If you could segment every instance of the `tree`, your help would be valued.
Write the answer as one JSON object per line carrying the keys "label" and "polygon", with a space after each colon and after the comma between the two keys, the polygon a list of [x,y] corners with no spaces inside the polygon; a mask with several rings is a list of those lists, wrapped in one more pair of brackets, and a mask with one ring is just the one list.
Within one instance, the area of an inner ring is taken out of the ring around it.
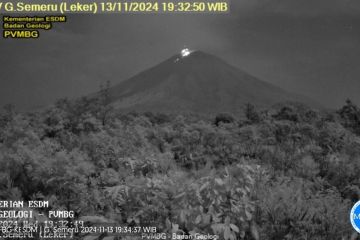
{"label": "tree", "polygon": [[256,110],[255,106],[249,103],[248,102],[245,106],[245,108],[244,112],[245,116],[250,123],[256,123],[260,122],[260,116],[258,112]]}
{"label": "tree", "polygon": [[346,103],[338,112],[338,113],[340,116],[342,121],[342,125],[346,128],[350,129],[350,130],[359,135],[360,135],[360,111],[358,107],[354,104],[352,102],[349,98],[348,100],[347,98]]}
{"label": "tree", "polygon": [[296,109],[292,106],[285,106],[280,109],[280,110],[277,114],[273,115],[274,118],[278,120],[286,120],[295,122],[299,122],[299,115]]}
{"label": "tree", "polygon": [[232,123],[236,120],[235,119],[231,114],[227,113],[222,113],[218,114],[215,118],[215,125],[218,126],[219,126],[220,123]]}
{"label": "tree", "polygon": [[3,107],[3,112],[0,116],[0,126],[4,126],[13,119],[13,118],[15,114],[15,109],[13,105],[9,104],[8,104]]}
{"label": "tree", "polygon": [[111,86],[110,81],[107,81],[105,85],[100,85],[99,97],[100,109],[99,116],[103,126],[105,126],[107,123],[109,119],[112,114],[113,110],[113,106],[111,104],[111,99],[110,88]]}

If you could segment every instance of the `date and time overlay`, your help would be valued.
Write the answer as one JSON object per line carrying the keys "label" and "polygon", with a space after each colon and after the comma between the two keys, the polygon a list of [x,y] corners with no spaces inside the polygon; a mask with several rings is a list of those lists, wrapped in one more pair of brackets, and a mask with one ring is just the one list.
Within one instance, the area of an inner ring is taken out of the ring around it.
{"label": "date and time overlay", "polygon": [[[84,239],[97,239],[101,237],[109,236],[107,239],[113,239],[120,236],[132,236],[138,239],[188,239],[190,237],[181,233],[172,231],[168,232],[161,232],[154,223],[146,225],[132,224],[124,225],[113,223],[109,220],[103,217],[97,216],[76,216],[75,212],[71,210],[53,210],[48,201],[6,201],[0,200],[0,239]],[[200,240],[215,240],[220,239],[218,235],[205,234],[201,233],[193,233],[190,239]]]}
{"label": "date and time overlay", "polygon": [[2,38],[7,39],[34,39],[39,38],[41,34],[45,31],[51,30],[55,24],[61,24],[66,23],[69,15],[78,13],[83,14],[174,14],[188,13],[199,14],[225,14],[230,12],[230,0],[143,0],[95,1],[78,2],[73,0],[45,1],[42,4],[35,0],[19,1],[4,1],[0,0],[0,11],[2,30]]}

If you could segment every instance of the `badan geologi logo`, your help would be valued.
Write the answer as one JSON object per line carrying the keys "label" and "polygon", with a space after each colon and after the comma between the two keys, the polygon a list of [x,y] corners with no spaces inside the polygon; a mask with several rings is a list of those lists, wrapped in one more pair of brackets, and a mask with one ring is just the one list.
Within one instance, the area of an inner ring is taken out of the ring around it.
{"label": "badan geologi logo", "polygon": [[358,201],[353,207],[351,210],[350,215],[350,220],[353,227],[359,234],[360,232],[360,201]]}

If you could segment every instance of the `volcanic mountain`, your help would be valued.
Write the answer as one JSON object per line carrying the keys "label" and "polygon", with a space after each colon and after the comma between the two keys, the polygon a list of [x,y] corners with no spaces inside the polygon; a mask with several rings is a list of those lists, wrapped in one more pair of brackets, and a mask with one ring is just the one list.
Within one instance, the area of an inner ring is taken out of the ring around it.
{"label": "volcanic mountain", "polygon": [[205,113],[228,112],[236,112],[241,111],[245,103],[250,103],[260,106],[268,106],[278,102],[291,101],[309,102],[307,99],[287,92],[276,86],[260,80],[214,56],[201,51],[196,51],[189,53],[176,55],[147,70],[140,73],[131,78],[120,83],[110,89],[110,96],[116,108],[128,110],[170,112],[196,112]]}

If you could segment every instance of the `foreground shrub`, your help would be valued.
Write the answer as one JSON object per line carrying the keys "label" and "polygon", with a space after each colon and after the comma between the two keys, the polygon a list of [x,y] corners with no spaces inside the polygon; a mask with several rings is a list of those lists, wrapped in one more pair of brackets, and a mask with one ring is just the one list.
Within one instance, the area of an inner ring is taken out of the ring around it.
{"label": "foreground shrub", "polygon": [[276,240],[279,239],[335,239],[341,239],[342,236],[347,236],[352,234],[352,230],[349,226],[349,210],[351,207],[350,201],[343,200],[339,192],[334,188],[323,188],[323,184],[320,179],[316,183],[297,178],[280,177],[275,182],[266,184],[261,189],[258,193],[259,203],[259,217],[258,221],[262,231],[262,239]]}

